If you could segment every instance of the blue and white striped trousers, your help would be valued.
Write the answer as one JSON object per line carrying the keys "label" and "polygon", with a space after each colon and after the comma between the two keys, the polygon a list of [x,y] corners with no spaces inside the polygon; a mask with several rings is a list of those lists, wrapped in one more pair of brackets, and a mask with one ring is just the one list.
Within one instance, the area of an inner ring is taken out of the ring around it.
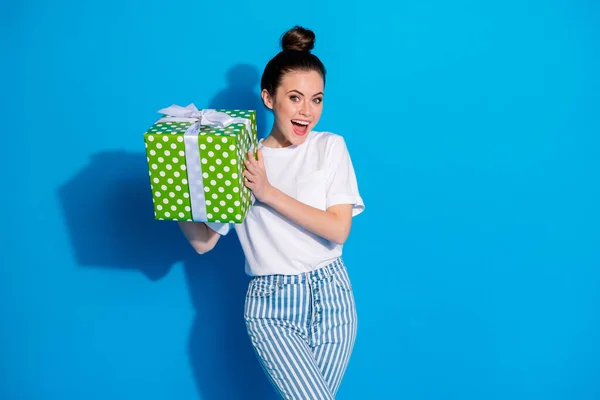
{"label": "blue and white striped trousers", "polygon": [[271,275],[254,277],[250,282],[246,296],[245,319],[249,336],[260,362],[268,377],[283,399],[294,399],[327,400],[334,399],[349,361],[355,340],[357,328],[357,317],[352,288],[345,266],[341,258],[318,270],[297,275]]}

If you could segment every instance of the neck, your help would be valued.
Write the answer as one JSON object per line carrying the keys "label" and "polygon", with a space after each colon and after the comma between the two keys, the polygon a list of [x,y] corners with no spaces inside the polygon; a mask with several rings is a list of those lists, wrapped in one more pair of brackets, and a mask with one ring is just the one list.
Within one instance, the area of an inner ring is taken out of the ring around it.
{"label": "neck", "polygon": [[292,145],[292,143],[288,141],[285,137],[277,127],[276,124],[274,124],[271,131],[267,137],[263,140],[263,144],[267,147],[276,148],[283,148],[288,147]]}

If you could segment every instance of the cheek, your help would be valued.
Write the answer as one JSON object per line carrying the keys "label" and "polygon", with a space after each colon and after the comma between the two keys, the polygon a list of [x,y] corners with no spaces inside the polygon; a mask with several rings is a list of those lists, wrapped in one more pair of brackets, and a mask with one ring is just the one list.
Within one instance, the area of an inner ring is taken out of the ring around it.
{"label": "cheek", "polygon": [[285,108],[287,107],[277,106],[275,110],[276,114],[275,119],[277,123],[280,127],[281,129],[285,129],[285,125],[291,118],[289,115],[289,111]]}
{"label": "cheek", "polygon": [[312,113],[315,118],[317,118],[321,116],[322,112],[322,106],[320,105],[315,105],[313,108]]}
{"label": "cheek", "polygon": [[278,117],[281,119],[288,119],[292,116],[294,115],[294,110],[293,105],[287,104],[285,102],[281,103],[278,105],[277,110]]}

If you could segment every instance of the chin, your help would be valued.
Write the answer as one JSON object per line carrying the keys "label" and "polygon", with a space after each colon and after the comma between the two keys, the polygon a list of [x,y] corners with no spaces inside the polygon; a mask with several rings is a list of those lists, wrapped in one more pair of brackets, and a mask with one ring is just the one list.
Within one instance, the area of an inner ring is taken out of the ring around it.
{"label": "chin", "polygon": [[298,145],[303,144],[306,140],[308,136],[309,130],[306,134],[300,135],[295,134],[293,131],[286,135],[287,140],[293,145]]}
{"label": "chin", "polygon": [[308,124],[305,129],[295,129],[293,124],[291,122],[287,123],[283,122],[284,123],[277,123],[278,128],[280,133],[290,145],[300,145],[304,143],[307,139],[315,123]]}

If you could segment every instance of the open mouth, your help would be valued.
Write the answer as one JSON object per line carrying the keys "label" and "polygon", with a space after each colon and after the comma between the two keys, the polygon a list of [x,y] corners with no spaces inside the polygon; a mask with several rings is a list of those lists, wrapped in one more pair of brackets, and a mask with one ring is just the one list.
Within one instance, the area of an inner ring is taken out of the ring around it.
{"label": "open mouth", "polygon": [[301,120],[293,119],[295,120],[291,120],[295,134],[301,136],[306,134],[308,130],[308,127],[310,123],[309,121]]}

